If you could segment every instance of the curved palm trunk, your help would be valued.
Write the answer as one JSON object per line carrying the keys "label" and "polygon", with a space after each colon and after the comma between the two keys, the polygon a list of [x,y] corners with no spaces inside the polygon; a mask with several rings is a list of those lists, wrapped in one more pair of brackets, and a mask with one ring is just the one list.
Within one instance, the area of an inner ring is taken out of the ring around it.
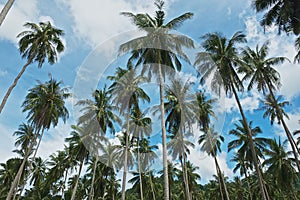
{"label": "curved palm trunk", "polygon": [[9,88],[6,93],[1,103],[0,108],[0,113],[1,113],[9,97],[9,96],[14,88],[17,84],[19,79],[20,79],[22,75],[30,64],[32,63],[32,59],[30,59],[23,67],[15,79],[13,83]]}
{"label": "curved palm trunk", "polygon": [[[277,103],[275,104],[276,112],[279,113],[280,119],[279,119],[284,129],[290,144],[292,148],[292,151],[294,155],[295,160],[298,170],[299,173],[300,171],[300,165],[298,157],[298,154],[300,154],[299,149],[298,150],[297,145],[289,130],[289,129],[284,120],[280,112],[280,110]],[[272,101],[276,102],[274,93],[273,92],[272,88],[268,81],[267,80],[267,85],[269,90],[270,96],[271,94]]]}
{"label": "curved palm trunk", "polygon": [[164,121],[165,116],[164,107],[164,103],[163,86],[163,82],[162,71],[160,61],[161,63],[161,56],[159,52],[159,62],[158,66],[159,76],[159,83],[160,101],[161,120],[162,134],[162,139],[163,157],[163,165],[164,183],[164,200],[169,200],[169,188],[168,171],[167,154],[166,135],[166,129]]}
{"label": "curved palm trunk", "polygon": [[[224,189],[225,195],[225,199],[228,200],[229,200],[229,196],[226,184],[225,185],[225,181],[222,175],[222,173],[217,160],[216,156],[214,156],[214,159],[217,171],[217,175],[219,178],[220,190],[222,198],[224,198],[223,194],[223,190]],[[222,186],[223,188],[222,190]]]}
{"label": "curved palm trunk", "polygon": [[94,185],[96,172],[98,161],[98,156],[97,154],[96,159],[94,163],[93,169],[93,173],[91,185],[91,189],[89,195],[89,200],[92,200],[94,196]]}
{"label": "curved palm trunk", "polygon": [[77,179],[76,177],[76,182],[74,187],[73,190],[71,198],[71,200],[74,200],[75,198],[78,186],[78,184],[79,180],[83,165],[83,159],[80,164],[78,175]]}
{"label": "curved palm trunk", "polygon": [[[34,154],[32,158],[33,163],[35,159],[40,145],[44,132],[44,130],[42,130],[42,133],[36,148],[34,152]],[[22,186],[20,192],[20,196],[19,194],[18,200],[20,199],[22,193],[25,188],[26,184],[26,181]],[[32,169],[32,165],[30,163],[29,167],[30,165],[29,170],[29,174],[30,174]],[[13,200],[15,200],[17,193],[16,191],[13,198]],[[20,181],[20,179],[17,184],[17,185],[21,184],[19,183]]]}
{"label": "curved palm trunk", "polygon": [[138,153],[137,157],[138,155],[138,166],[139,180],[140,194],[141,200],[145,199],[143,197],[143,186],[142,182],[141,169],[140,155],[139,146],[139,138],[137,141],[137,149],[138,147],[137,152],[138,150],[137,154]]}
{"label": "curved palm trunk", "polygon": [[15,0],[8,0],[4,7],[3,8],[0,14],[0,26],[1,26],[4,20],[12,6]]}
{"label": "curved palm trunk", "polygon": [[245,124],[247,131],[248,136],[250,141],[250,146],[252,155],[254,162],[255,169],[258,175],[259,180],[259,184],[263,199],[266,200],[270,200],[268,193],[268,191],[266,190],[262,175],[259,167],[257,155],[255,150],[254,145],[253,139],[251,133],[251,129],[250,129],[246,118],[242,107],[238,96],[234,86],[232,82],[231,83],[231,88],[234,95],[236,101],[238,105],[239,110],[242,117],[243,123]]}

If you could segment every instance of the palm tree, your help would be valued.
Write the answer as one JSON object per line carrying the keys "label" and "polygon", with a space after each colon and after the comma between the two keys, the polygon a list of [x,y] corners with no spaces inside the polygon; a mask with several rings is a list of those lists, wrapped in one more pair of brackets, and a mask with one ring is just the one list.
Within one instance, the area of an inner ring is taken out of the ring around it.
{"label": "palm tree", "polygon": [[[115,169],[117,170],[120,169],[121,163],[119,159],[119,154],[118,147],[113,145],[109,142],[106,143],[108,144],[100,146],[102,153],[100,156],[100,159],[103,164],[107,166],[106,170],[108,170],[109,171],[105,172],[106,179],[108,175],[111,181],[114,179]],[[106,194],[107,190],[106,186],[105,186],[102,199],[104,199],[104,195]],[[113,193],[111,199],[113,200],[115,199],[115,195]],[[111,189],[110,187],[109,189]]]}
{"label": "palm tree", "polygon": [[[103,90],[96,90],[93,94],[94,100],[82,100],[78,101],[77,105],[86,106],[80,111],[84,112],[82,116],[79,117],[78,124],[83,124],[91,131],[95,131],[96,134],[93,136],[95,140],[100,146],[105,139],[104,135],[105,135],[109,129],[114,135],[115,131],[114,123],[116,122],[120,125],[120,118],[113,112],[118,109],[110,103],[111,99],[111,95],[109,91],[104,86]],[[93,174],[90,193],[89,194],[89,199],[92,200],[94,193],[94,185],[96,170],[99,158],[98,150],[91,152],[95,154],[96,159],[94,163]]]}
{"label": "palm tree", "polygon": [[266,149],[265,152],[266,156],[268,156],[264,161],[263,165],[266,165],[268,168],[267,172],[273,175],[273,181],[275,181],[278,185],[276,186],[280,188],[284,191],[288,191],[292,196],[290,197],[296,200],[297,198],[295,195],[293,187],[294,184],[296,179],[298,179],[296,172],[294,168],[292,159],[290,158],[289,157],[289,153],[286,152],[287,140],[281,142],[280,137],[278,141],[274,138],[270,143],[270,149]]}
{"label": "palm tree", "polygon": [[277,119],[278,123],[282,125],[286,133],[288,139],[292,148],[297,168],[298,168],[298,172],[300,172],[300,163],[298,157],[299,153],[300,153],[296,143],[292,136],[292,135],[284,119],[285,116],[288,120],[289,118],[287,114],[284,110],[285,106],[289,105],[289,101],[282,101],[283,97],[284,96],[280,96],[276,97],[270,94],[266,96],[264,101],[262,101],[263,105],[260,109],[265,110],[263,117],[265,118],[269,116],[271,124]]}
{"label": "palm tree", "polygon": [[35,188],[39,188],[44,181],[45,181],[46,175],[47,166],[47,162],[42,159],[41,157],[37,157],[33,162],[33,165],[32,163],[33,168],[30,181],[29,183],[35,187]]}
{"label": "palm tree", "polygon": [[[71,200],[74,200],[77,190],[79,180],[80,176],[84,163],[85,163],[89,160],[90,152],[97,145],[92,142],[94,142],[94,138],[92,137],[94,134],[90,132],[87,132],[85,127],[76,126],[72,126],[73,131],[71,133],[71,137],[65,139],[65,141],[69,143],[69,145],[70,153],[74,155],[74,159],[79,162],[79,168],[74,188],[72,193]],[[88,150],[87,144],[89,144],[90,145]]]}
{"label": "palm tree", "polygon": [[[269,50],[268,46],[269,42],[265,42],[260,49],[257,45],[255,50],[253,50],[248,47],[245,48],[242,53],[243,57],[243,66],[239,69],[241,73],[245,73],[244,80],[251,79],[248,86],[248,90],[252,89],[255,83],[259,92],[262,91],[265,95],[268,90],[270,100],[275,101],[274,91],[279,88],[280,84],[280,75],[272,66],[280,64],[284,62],[288,58],[282,57],[275,57],[267,58]],[[285,123],[282,117],[283,122],[281,122],[284,129],[286,133],[288,139],[293,149],[294,156],[298,167],[298,171],[300,171],[300,165],[296,149],[297,149],[296,144],[294,140],[290,131]],[[272,104],[275,106],[274,109],[277,109],[279,114],[281,112],[281,108],[276,105],[278,104]]]}
{"label": "palm tree", "polygon": [[196,100],[195,104],[197,105],[197,109],[198,113],[196,113],[196,117],[198,121],[199,126],[204,130],[204,132],[209,128],[210,120],[211,117],[217,118],[213,110],[213,108],[212,103],[213,105],[216,101],[216,99],[209,99],[206,97],[204,92],[200,91],[196,93]]}
{"label": "palm tree", "polygon": [[295,57],[294,60],[294,62],[296,62],[300,63],[300,36],[296,39],[295,43],[295,47],[297,52],[298,52]]}
{"label": "palm tree", "polygon": [[217,174],[219,180],[220,186],[220,190],[222,198],[223,199],[224,199],[223,194],[223,190],[225,191],[225,199],[229,200],[229,197],[226,185],[222,175],[222,172],[219,166],[217,159],[217,153],[220,152],[221,152],[221,142],[224,142],[224,137],[218,134],[213,128],[210,128],[200,136],[198,141],[199,145],[203,145],[201,146],[201,150],[205,152],[209,155],[213,157],[215,162]]}
{"label": "palm tree", "polygon": [[252,196],[251,188],[248,175],[247,172],[248,169],[252,169],[252,166],[249,161],[245,160],[245,159],[241,153],[236,152],[232,159],[230,161],[237,163],[233,170],[234,173],[236,173],[238,169],[240,172],[240,176],[243,176],[244,174],[248,187],[249,199],[251,200],[253,199]]}
{"label": "palm tree", "polygon": [[1,113],[8,99],[10,94],[16,85],[18,81],[29,65],[34,62],[38,62],[38,66],[40,69],[47,58],[49,64],[54,64],[57,60],[57,54],[62,52],[64,50],[64,46],[60,38],[64,34],[63,31],[52,26],[50,22],[41,22],[38,24],[26,22],[24,26],[32,30],[27,30],[20,33],[17,37],[22,37],[19,41],[19,50],[23,58],[27,58],[27,63],[23,67],[15,79],[12,85],[10,86],[3,99],[0,106],[0,113]]}
{"label": "palm tree", "polygon": [[127,171],[128,165],[127,167],[129,135],[130,134],[129,130],[129,126],[130,114],[131,109],[138,108],[139,106],[139,100],[146,102],[150,102],[150,98],[143,89],[139,87],[142,83],[146,81],[146,78],[140,75],[136,77],[136,70],[132,69],[132,65],[130,63],[127,67],[127,70],[121,68],[117,68],[116,75],[107,77],[110,80],[114,80],[113,84],[110,86],[109,91],[112,95],[113,99],[113,103],[118,107],[121,115],[124,115],[124,112],[126,112],[126,121],[125,130],[126,128],[125,137],[124,165],[123,169],[122,190],[122,200],[125,200],[125,193],[126,181]]}
{"label": "palm tree", "polygon": [[[134,138],[136,138],[136,149],[137,157],[138,171],[141,177],[141,170],[142,172],[141,166],[140,145],[140,141],[146,136],[150,136],[152,129],[151,122],[151,118],[145,116],[145,112],[144,114],[138,107],[135,107],[131,112],[131,114],[129,124],[129,132],[132,133]],[[143,200],[143,188],[142,181],[140,181],[140,188],[141,200]]]}
{"label": "palm tree", "polygon": [[19,126],[18,131],[15,131],[13,135],[18,137],[17,138],[15,144],[16,147],[21,147],[22,151],[27,152],[29,147],[32,142],[34,138],[34,127],[31,125],[23,123]]}
{"label": "palm tree", "polygon": [[261,25],[264,26],[271,26],[275,23],[278,27],[279,28],[279,32],[284,31],[288,33],[292,31],[293,31],[296,36],[300,33],[300,2],[297,0],[282,1],[278,0],[255,0],[253,3],[256,11],[258,12],[262,12],[266,11],[261,21]]}
{"label": "palm tree", "polygon": [[225,37],[218,33],[209,33],[203,36],[204,41],[202,45],[205,50],[204,52],[199,52],[196,57],[194,65],[197,67],[200,74],[203,75],[200,81],[203,84],[210,76],[213,72],[213,75],[211,83],[211,87],[213,91],[220,95],[222,87],[226,94],[230,96],[233,94],[238,106],[244,124],[246,124],[247,129],[247,133],[250,139],[250,146],[252,150],[254,161],[255,169],[258,175],[260,188],[262,195],[264,200],[269,200],[268,194],[266,190],[265,192],[265,187],[262,176],[260,172],[257,157],[254,150],[254,145],[251,136],[251,131],[248,125],[247,119],[241,104],[237,91],[243,91],[243,85],[235,69],[236,64],[240,63],[240,59],[238,55],[237,44],[246,42],[245,35],[240,32],[236,32],[229,40]]}
{"label": "palm tree", "polygon": [[0,26],[1,26],[4,20],[12,6],[15,0],[8,0],[5,5],[1,11],[0,16]]}
{"label": "palm tree", "polygon": [[127,12],[123,12],[122,14],[131,18],[134,24],[141,30],[148,34],[145,36],[134,39],[121,45],[119,51],[123,53],[131,51],[132,53],[130,60],[137,60],[136,65],[137,66],[141,64],[143,67],[142,72],[149,70],[149,79],[151,79],[151,74],[153,73],[158,75],[159,83],[160,99],[161,121],[162,133],[163,155],[164,179],[164,199],[167,200],[169,199],[168,177],[167,159],[166,130],[164,122],[164,116],[163,81],[163,77],[171,73],[175,69],[180,70],[181,68],[179,57],[187,61],[188,61],[188,58],[182,50],[182,47],[193,48],[194,46],[192,39],[182,35],[168,33],[170,30],[174,30],[180,26],[184,21],[192,17],[193,13],[186,13],[164,24],[165,18],[165,13],[163,9],[164,2],[160,0],[156,0],[155,4],[158,9],[154,18],[147,14],[135,14]]}
{"label": "palm tree", "polygon": [[10,200],[15,189],[17,187],[25,165],[33,148],[36,143],[37,138],[39,137],[39,143],[35,150],[37,151],[44,132],[44,130],[48,130],[51,126],[55,127],[58,123],[60,118],[65,122],[69,116],[67,108],[65,106],[65,101],[70,95],[67,88],[61,88],[61,82],[57,82],[56,80],[51,77],[49,81],[48,81],[43,84],[41,82],[30,90],[28,94],[26,95],[25,100],[22,105],[23,109],[23,112],[28,112],[27,117],[28,121],[33,125],[35,131],[33,140],[28,148],[28,150],[25,154],[23,162],[11,186],[10,191],[7,196],[7,200]]}
{"label": "palm tree", "polygon": [[165,104],[165,111],[167,115],[166,122],[167,131],[171,133],[170,137],[171,139],[167,146],[169,150],[169,154],[171,154],[174,160],[178,157],[181,163],[184,178],[186,198],[189,200],[193,199],[189,190],[187,176],[186,160],[189,153],[189,146],[193,148],[194,144],[183,137],[187,136],[189,135],[185,133],[191,133],[191,126],[195,118],[197,111],[196,96],[190,93],[191,83],[187,81],[183,83],[179,80],[173,80],[171,86],[166,88],[166,94],[165,98],[168,100]]}

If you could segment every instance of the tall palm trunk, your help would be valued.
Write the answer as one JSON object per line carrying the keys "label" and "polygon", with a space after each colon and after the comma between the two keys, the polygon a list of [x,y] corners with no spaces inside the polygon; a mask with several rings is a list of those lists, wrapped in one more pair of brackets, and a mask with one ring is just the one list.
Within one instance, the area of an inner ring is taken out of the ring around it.
{"label": "tall palm trunk", "polygon": [[161,121],[162,133],[162,139],[163,157],[163,165],[164,183],[164,200],[169,200],[169,188],[168,171],[167,154],[166,135],[166,129],[164,121],[165,116],[164,107],[163,80],[161,65],[161,56],[159,52],[159,61],[158,65],[159,79],[159,83],[160,101]]}
{"label": "tall palm trunk", "polygon": [[225,185],[225,181],[222,175],[222,172],[218,163],[217,158],[218,157],[214,156],[214,159],[217,171],[217,175],[219,178],[220,190],[222,198],[224,198],[223,193],[223,189],[225,193],[225,199],[228,200],[229,200],[229,196],[226,184]]}
{"label": "tall palm trunk", "polygon": [[[35,144],[38,137],[39,131],[40,133],[41,125],[39,125],[34,135],[35,135],[34,139],[32,140],[30,145],[26,153],[25,154],[24,158],[20,167],[11,185],[10,189],[6,198],[6,200],[11,200],[13,196],[16,191],[15,191],[17,188],[21,178],[23,171],[25,167],[26,162],[27,162],[31,152]],[[42,116],[40,122],[39,120],[39,124],[41,124],[43,116]]]}
{"label": "tall palm trunk", "polygon": [[127,124],[125,135],[126,133],[125,140],[125,150],[124,159],[124,163],[122,184],[122,200],[125,200],[126,194],[126,181],[128,166],[127,167],[128,158],[128,154],[129,132],[128,134],[129,128],[129,119],[130,115],[129,110],[128,108],[127,119]]}
{"label": "tall palm trunk", "polygon": [[23,67],[17,76],[14,80],[13,84],[10,86],[5,95],[1,103],[0,108],[0,113],[1,113],[7,101],[9,96],[14,88],[17,84],[19,80],[27,68],[32,62],[32,59],[30,59]]}
{"label": "tall palm trunk", "polygon": [[186,198],[187,200],[191,200],[192,198],[192,196],[189,190],[188,180],[187,171],[186,161],[186,157],[187,156],[183,155],[183,161],[181,160],[182,169],[183,173],[184,182],[185,186]]}
{"label": "tall palm trunk", "polygon": [[[290,144],[292,148],[292,151],[294,155],[295,160],[298,170],[299,173],[300,171],[300,165],[298,157],[298,154],[300,154],[299,149],[298,150],[297,145],[292,135],[281,114],[282,113],[279,113],[280,121],[284,129]],[[271,96],[272,100],[275,104],[276,111],[277,113],[281,111],[280,110],[278,104],[276,103],[275,96],[273,92],[272,88],[268,80],[267,83],[267,84],[269,92]]]}
{"label": "tall palm trunk", "polygon": [[0,26],[1,26],[4,20],[12,6],[15,0],[8,0],[4,7],[3,8],[0,14]]}
{"label": "tall palm trunk", "polygon": [[79,169],[78,176],[76,179],[75,186],[74,186],[71,198],[71,200],[74,200],[75,198],[78,186],[78,184],[79,180],[83,165],[83,159],[80,163]]}
{"label": "tall palm trunk", "polygon": [[242,117],[243,122],[246,127],[248,136],[250,141],[250,146],[256,172],[258,174],[259,182],[260,189],[262,194],[263,200],[270,200],[268,193],[268,192],[265,187],[264,181],[261,173],[256,152],[254,146],[253,138],[252,137],[251,130],[249,126],[246,118],[242,107],[238,96],[232,81],[231,82],[231,88],[234,95],[236,101],[238,105],[239,110]]}
{"label": "tall palm trunk", "polygon": [[156,199],[154,188],[154,184],[153,183],[151,171],[149,169],[149,177],[151,190],[152,194],[153,200],[157,200]]}
{"label": "tall palm trunk", "polygon": [[93,168],[93,174],[92,178],[91,187],[89,195],[89,200],[92,200],[94,196],[94,184],[95,180],[96,172],[98,161],[99,157],[98,159],[98,155],[96,155],[96,157]]}
{"label": "tall palm trunk", "polygon": [[65,188],[67,181],[68,171],[68,167],[65,172],[64,183],[62,190],[62,194],[61,198],[62,200],[65,199]]}
{"label": "tall palm trunk", "polygon": [[140,153],[139,148],[140,148],[139,145],[139,138],[137,141],[137,150],[138,162],[138,166],[139,180],[140,194],[141,200],[145,199],[143,197],[143,186],[142,182],[141,169]]}

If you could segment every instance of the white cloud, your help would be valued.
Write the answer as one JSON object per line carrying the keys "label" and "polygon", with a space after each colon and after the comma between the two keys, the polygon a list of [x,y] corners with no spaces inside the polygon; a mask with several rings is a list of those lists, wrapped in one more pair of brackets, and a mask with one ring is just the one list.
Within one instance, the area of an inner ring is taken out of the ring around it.
{"label": "white cloud", "polygon": [[7,70],[0,70],[0,77],[5,77],[7,74],[8,73]]}
{"label": "white cloud", "polygon": [[12,150],[17,148],[14,147],[15,138],[12,135],[15,130],[12,129],[6,125],[2,123],[0,123],[0,131],[1,135],[0,146],[1,146],[0,151],[0,163],[5,163],[7,159],[11,158],[16,156],[16,154],[12,153]]}

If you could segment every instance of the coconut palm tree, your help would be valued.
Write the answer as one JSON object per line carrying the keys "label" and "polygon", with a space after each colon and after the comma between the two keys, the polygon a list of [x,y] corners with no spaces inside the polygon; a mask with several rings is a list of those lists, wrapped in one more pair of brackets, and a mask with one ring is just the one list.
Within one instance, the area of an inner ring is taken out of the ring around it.
{"label": "coconut palm tree", "polygon": [[167,200],[169,199],[168,177],[167,159],[166,132],[164,121],[164,116],[163,81],[163,77],[171,73],[173,69],[181,70],[181,63],[179,58],[189,61],[187,56],[182,50],[183,47],[191,48],[194,47],[193,40],[185,36],[176,34],[169,33],[169,31],[174,30],[180,26],[184,21],[191,18],[193,14],[191,13],[186,13],[178,17],[173,19],[167,23],[165,23],[165,13],[163,9],[164,2],[160,0],[156,0],[155,4],[158,9],[154,18],[147,14],[135,14],[127,12],[123,12],[122,14],[131,18],[133,22],[140,30],[144,31],[147,35],[132,40],[121,45],[119,51],[123,53],[131,51],[132,53],[131,61],[136,60],[136,66],[143,65],[142,73],[148,70],[149,80],[151,77],[152,73],[157,74],[159,81],[161,120],[162,132],[163,156],[163,164],[165,172],[164,175],[164,199]]}
{"label": "coconut palm tree", "polygon": [[211,84],[210,84],[213,91],[220,95],[223,88],[226,95],[230,96],[233,94],[238,106],[238,108],[243,120],[247,127],[247,133],[250,139],[250,146],[252,149],[253,156],[255,169],[258,175],[260,188],[262,196],[264,200],[269,200],[268,194],[265,188],[264,182],[261,174],[259,168],[257,157],[255,154],[254,145],[251,136],[251,131],[249,127],[248,128],[248,123],[237,92],[239,91],[243,91],[243,85],[241,81],[235,68],[236,64],[240,63],[240,59],[236,45],[246,42],[245,35],[240,32],[236,32],[230,39],[228,39],[219,33],[209,33],[201,37],[204,41],[202,45],[205,51],[199,52],[196,57],[195,63],[194,64],[198,70],[198,72],[202,75],[200,83],[204,84],[206,80],[212,76]]}
{"label": "coconut palm tree", "polygon": [[[134,138],[136,138],[136,155],[137,159],[138,171],[141,177],[142,173],[141,159],[140,152],[140,141],[146,136],[150,136],[152,129],[151,119],[150,117],[146,117],[144,113],[137,107],[135,107],[131,112],[131,114],[129,124],[129,132],[132,133]],[[143,200],[143,185],[141,180],[140,183],[140,190],[141,200]]]}
{"label": "coconut palm tree", "polygon": [[[100,151],[101,149],[102,153],[99,157],[102,163],[107,166],[106,170],[109,170],[105,173],[106,179],[108,176],[110,181],[112,181],[114,178],[115,170],[119,170],[121,165],[121,161],[119,159],[119,154],[118,147],[114,145],[112,145],[109,141],[105,144],[107,145],[101,145],[100,147]],[[102,199],[104,199],[105,196],[107,191],[109,190],[113,189],[112,188],[108,188],[108,190],[107,189],[106,185],[105,185]],[[111,198],[109,199],[115,200],[116,197],[115,197],[114,193],[113,193]]]}
{"label": "coconut palm tree", "polygon": [[253,3],[256,11],[259,12],[266,12],[263,17],[261,21],[261,25],[264,26],[272,26],[274,23],[278,26],[279,32],[284,31],[288,33],[292,31],[293,31],[294,34],[298,35],[300,32],[300,2],[297,0],[282,1],[276,0],[254,0]]}
{"label": "coconut palm tree", "polygon": [[[217,158],[217,153],[220,152],[221,152],[221,142],[224,142],[224,137],[220,135],[212,127],[210,128],[209,128],[207,132],[205,132],[200,136],[198,141],[199,145],[203,145],[201,146],[201,150],[207,153],[208,155],[213,157],[215,162],[217,174],[219,180],[220,186],[220,192],[223,200],[224,199],[225,199],[229,200],[229,197],[226,185],[222,175],[222,172],[218,163]],[[224,198],[223,194],[223,190],[224,190],[225,194],[225,198]]]}
{"label": "coconut palm tree", "polygon": [[[97,149],[97,144],[94,143],[94,137],[92,136],[96,135],[92,132],[88,132],[86,128],[81,126],[76,126],[72,126],[73,131],[71,133],[71,137],[66,138],[65,141],[69,143],[69,145],[70,153],[74,155],[74,159],[79,162],[79,168],[74,187],[72,193],[71,200],[74,200],[76,196],[77,189],[80,176],[83,167],[85,162],[86,164],[89,159],[90,153],[90,151],[94,150],[94,152],[96,147]],[[87,144],[89,144],[89,147],[87,147]]]}
{"label": "coconut palm tree", "polygon": [[[245,48],[242,53],[243,57],[243,65],[239,69],[239,71],[245,74],[243,80],[250,80],[248,87],[248,91],[254,87],[255,83],[258,91],[262,91],[265,95],[268,90],[270,100],[275,101],[275,96],[274,91],[279,88],[280,84],[280,74],[271,66],[282,64],[288,58],[282,57],[273,57],[269,58],[267,57],[269,50],[268,46],[269,42],[265,42],[260,49],[257,44],[255,51],[248,47]],[[296,162],[297,163],[298,171],[300,171],[300,165],[298,157],[297,148],[295,141],[292,136],[292,135],[285,122],[281,122],[291,146],[292,146],[293,151]],[[279,113],[281,108],[274,104],[275,108]]]}
{"label": "coconut palm tree", "polygon": [[64,46],[60,38],[64,34],[63,31],[52,26],[50,22],[41,22],[38,24],[26,22],[24,26],[30,29],[22,32],[16,37],[20,38],[19,43],[19,50],[23,58],[27,58],[27,63],[23,67],[15,79],[12,85],[10,86],[3,99],[0,106],[0,113],[1,113],[8,99],[10,94],[16,85],[18,81],[29,65],[37,61],[39,69],[44,64],[46,57],[49,64],[54,64],[57,60],[58,53],[60,53],[64,50]]}
{"label": "coconut palm tree", "polygon": [[44,83],[38,82],[40,83],[28,91],[30,92],[26,95],[25,100],[22,105],[23,109],[23,112],[28,112],[27,117],[28,121],[33,125],[35,131],[33,140],[28,148],[28,150],[25,154],[23,162],[11,186],[10,191],[7,196],[7,200],[10,200],[13,194],[15,189],[18,185],[22,172],[32,150],[39,136],[39,143],[35,150],[37,151],[44,132],[44,131],[49,129],[52,125],[53,127],[57,126],[60,118],[65,122],[69,116],[67,108],[65,106],[65,101],[70,95],[67,88],[62,88],[61,86],[62,82],[58,82],[51,77],[50,80]]}
{"label": "coconut palm tree", "polygon": [[249,198],[250,200],[254,199],[252,197],[251,185],[250,187],[249,177],[247,173],[249,169],[252,169],[253,167],[250,163],[250,162],[245,160],[245,159],[241,153],[236,152],[232,159],[229,161],[237,163],[233,170],[234,174],[235,173],[239,170],[240,172],[240,176],[243,176],[244,174],[247,184],[248,188]]}
{"label": "coconut palm tree", "polygon": [[167,145],[170,154],[172,155],[173,159],[179,158],[181,165],[183,173],[183,178],[185,185],[185,193],[188,200],[192,199],[188,186],[186,162],[187,162],[187,154],[189,154],[189,147],[194,147],[193,143],[185,139],[186,136],[191,135],[191,127],[198,112],[197,104],[195,104],[196,96],[190,92],[191,88],[191,84],[188,80],[184,83],[180,80],[173,80],[171,86],[166,88],[166,93],[165,97],[167,101],[165,104],[165,111],[167,115],[166,120],[166,126],[167,130],[171,135],[169,136],[171,139]]}
{"label": "coconut palm tree", "polygon": [[29,147],[32,142],[34,138],[34,127],[31,125],[23,123],[19,126],[18,131],[15,131],[13,135],[18,137],[17,138],[15,144],[16,147],[21,147],[22,151],[27,152]]}
{"label": "coconut palm tree", "polygon": [[125,200],[125,193],[126,181],[127,171],[128,165],[127,167],[129,136],[130,132],[129,131],[129,125],[130,115],[131,109],[138,108],[139,106],[139,101],[146,102],[150,102],[150,98],[140,86],[144,82],[146,81],[146,78],[140,75],[138,77],[136,74],[136,69],[133,69],[131,64],[128,63],[127,70],[118,67],[115,76],[109,76],[108,79],[114,81],[110,87],[109,86],[109,91],[113,98],[113,102],[119,109],[120,114],[126,116],[126,121],[125,130],[126,128],[125,136],[126,136],[125,140],[124,163],[123,169],[122,190],[122,200]]}
{"label": "coconut palm tree", "polygon": [[15,0],[8,0],[5,5],[1,11],[0,16],[0,26],[1,26],[4,20],[12,6]]}
{"label": "coconut palm tree", "polygon": [[270,118],[271,125],[277,118],[278,124],[282,125],[286,133],[288,140],[289,141],[292,148],[298,172],[300,172],[300,163],[298,157],[299,153],[300,153],[296,143],[284,119],[285,118],[289,119],[288,115],[287,114],[284,110],[285,106],[289,105],[289,101],[281,101],[283,100],[283,96],[278,96],[277,98],[275,97],[270,94],[266,96],[264,101],[262,101],[263,105],[260,109],[265,110],[263,117],[266,118],[266,117]]}
{"label": "coconut palm tree", "polygon": [[[105,87],[101,90],[96,90],[93,94],[94,100],[82,100],[78,101],[77,105],[84,106],[81,110],[83,113],[83,115],[79,117],[78,124],[82,124],[91,131],[95,132],[94,138],[96,142],[94,142],[95,144],[102,145],[106,140],[104,136],[108,130],[113,134],[115,133],[115,123],[121,124],[120,118],[113,112],[117,110],[117,106],[111,105],[111,95],[109,91]],[[93,170],[94,170],[91,185],[91,189],[89,195],[90,200],[94,197],[94,184],[97,166],[99,158],[98,152],[97,150],[92,152],[96,158]]]}
{"label": "coconut palm tree", "polygon": [[287,140],[281,142],[280,137],[278,141],[274,138],[270,143],[270,148],[265,150],[265,153],[267,157],[262,164],[268,167],[267,173],[269,173],[273,175],[273,181],[277,182],[277,187],[279,187],[280,192],[284,192],[287,191],[291,195],[290,197],[296,200],[297,198],[295,195],[294,190],[294,186],[295,180],[299,180],[298,179],[293,163],[292,159],[289,156],[290,153],[286,152],[287,142]]}

